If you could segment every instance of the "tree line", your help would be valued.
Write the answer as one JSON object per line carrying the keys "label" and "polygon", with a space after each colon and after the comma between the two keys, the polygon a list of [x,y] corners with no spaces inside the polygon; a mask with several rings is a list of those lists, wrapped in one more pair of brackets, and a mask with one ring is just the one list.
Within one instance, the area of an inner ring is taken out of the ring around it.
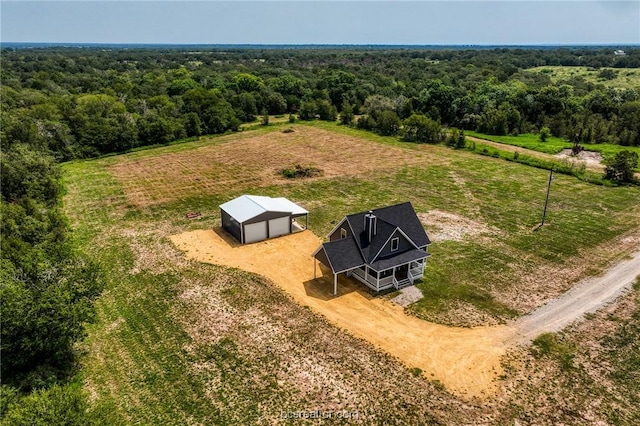
{"label": "tree line", "polygon": [[[547,126],[553,135],[581,143],[610,143],[640,146],[640,88],[615,88],[589,82],[578,76],[554,82],[545,73],[528,71],[531,66],[562,64],[617,67],[640,66],[640,49],[628,49],[625,57],[615,57],[611,48],[571,49],[387,50],[324,49],[308,50],[208,50],[198,51],[121,49],[3,49],[1,100],[2,139],[4,144],[23,143],[47,150],[57,161],[91,157],[203,135],[237,131],[242,123],[251,122],[261,115],[296,114],[299,118],[331,120],[362,116],[358,126],[386,134],[399,132],[398,121],[428,118],[439,125],[499,135],[537,132]],[[602,70],[604,82],[622,68]]]}

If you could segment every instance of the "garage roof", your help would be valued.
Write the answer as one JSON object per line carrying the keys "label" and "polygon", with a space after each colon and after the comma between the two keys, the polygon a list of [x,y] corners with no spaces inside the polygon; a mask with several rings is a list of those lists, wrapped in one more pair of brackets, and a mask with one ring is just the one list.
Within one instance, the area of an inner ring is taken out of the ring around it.
{"label": "garage roof", "polygon": [[294,216],[307,214],[309,212],[296,204],[285,198],[274,198],[263,196],[247,195],[243,195],[237,198],[220,205],[220,208],[226,212],[240,223],[244,222],[266,212],[277,212],[288,213]]}

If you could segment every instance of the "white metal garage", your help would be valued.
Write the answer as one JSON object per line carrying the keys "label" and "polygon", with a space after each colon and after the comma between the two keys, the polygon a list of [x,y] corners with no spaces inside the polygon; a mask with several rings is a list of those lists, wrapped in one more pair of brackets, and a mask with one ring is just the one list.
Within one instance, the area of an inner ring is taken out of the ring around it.
{"label": "white metal garage", "polygon": [[[246,244],[280,236],[303,230],[308,227],[308,211],[285,198],[274,198],[262,196],[243,195],[220,206],[222,223],[223,228],[238,239],[242,243]],[[304,217],[304,223],[299,223],[296,219]]]}

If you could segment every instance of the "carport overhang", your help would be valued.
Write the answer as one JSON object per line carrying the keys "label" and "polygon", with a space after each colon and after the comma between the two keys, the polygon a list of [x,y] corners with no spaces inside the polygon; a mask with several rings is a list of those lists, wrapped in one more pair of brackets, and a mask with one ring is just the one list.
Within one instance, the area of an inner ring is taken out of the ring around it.
{"label": "carport overhang", "polygon": [[[351,265],[345,268],[345,266],[341,264],[341,268],[337,271],[336,269],[331,261],[331,248],[328,254],[326,246],[333,243],[324,243],[313,253],[314,263],[314,279],[318,278],[317,277],[317,264],[316,260],[320,262],[331,270],[333,274],[333,295],[337,295],[337,288],[338,274],[345,273],[354,269],[364,266],[364,263]],[[345,242],[348,240],[340,240]]]}

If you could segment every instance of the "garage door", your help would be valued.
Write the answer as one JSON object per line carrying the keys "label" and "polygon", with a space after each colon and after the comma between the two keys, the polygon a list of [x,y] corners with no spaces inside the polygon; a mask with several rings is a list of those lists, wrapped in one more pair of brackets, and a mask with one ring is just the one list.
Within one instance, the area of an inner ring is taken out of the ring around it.
{"label": "garage door", "polygon": [[290,233],[290,221],[289,216],[285,217],[269,220],[269,237],[271,238]]}
{"label": "garage door", "polygon": [[259,222],[257,223],[245,225],[244,230],[245,232],[244,237],[245,243],[249,243],[258,241],[263,240],[267,238],[267,222]]}

